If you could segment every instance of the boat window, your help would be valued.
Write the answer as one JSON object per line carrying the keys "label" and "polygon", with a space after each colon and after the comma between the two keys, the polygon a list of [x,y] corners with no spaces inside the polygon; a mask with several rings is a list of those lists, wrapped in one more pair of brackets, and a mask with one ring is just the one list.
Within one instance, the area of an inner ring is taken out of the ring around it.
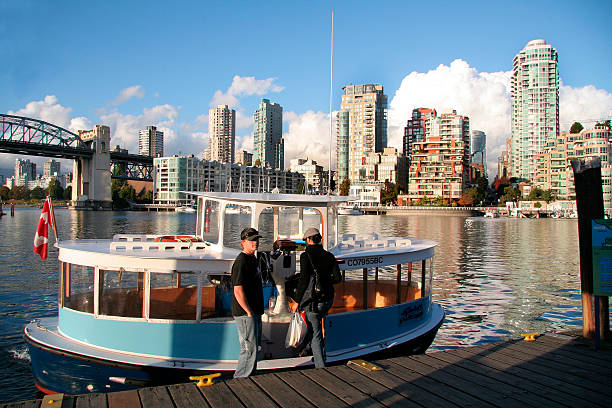
{"label": "boat window", "polygon": [[[257,229],[261,236],[260,243],[260,250],[271,250],[273,245],[274,239],[273,234],[274,228],[274,220],[273,211],[272,207],[268,207],[262,211],[259,217]],[[244,228],[242,227],[238,229],[238,233]]]}
{"label": "boat window", "polygon": [[214,244],[218,243],[219,228],[219,203],[215,201],[206,200],[203,207],[202,224],[201,228],[202,234],[202,238],[206,241]]}
{"label": "boat window", "polygon": [[295,207],[279,207],[279,238],[284,239],[288,239],[297,240],[301,239],[299,227],[300,222],[299,217],[299,209]]}
{"label": "boat window", "polygon": [[250,225],[251,219],[251,208],[247,206],[229,205],[225,209],[223,244],[226,247],[240,249],[240,231],[244,228]]}
{"label": "boat window", "polygon": [[132,317],[143,317],[144,279],[144,273],[120,270],[100,270],[101,291],[100,296],[99,314],[111,316]]}
{"label": "boat window", "polygon": [[[157,319],[186,320],[196,320],[197,316],[197,274],[193,273],[175,273],[151,273],[150,292],[150,318]],[[201,317],[207,317],[215,314],[215,289],[213,285],[202,287],[202,310]]]}
{"label": "boat window", "polygon": [[92,267],[69,264],[65,264],[63,270],[62,289],[63,303],[64,307],[75,310],[88,313],[93,313],[94,309],[93,293],[94,277],[95,269]]}
{"label": "boat window", "polygon": [[337,209],[336,205],[331,207],[328,207],[327,212],[327,227],[328,229],[326,237],[323,238],[327,240],[327,248],[330,249],[336,246],[338,242],[337,241],[338,238],[337,233]]}

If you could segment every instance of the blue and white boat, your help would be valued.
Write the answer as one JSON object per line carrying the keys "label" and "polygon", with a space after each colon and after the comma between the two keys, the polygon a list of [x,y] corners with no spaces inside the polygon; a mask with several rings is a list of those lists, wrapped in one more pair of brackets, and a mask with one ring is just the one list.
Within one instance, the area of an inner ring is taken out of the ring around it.
{"label": "blue and white boat", "polygon": [[[235,370],[240,348],[231,309],[230,271],[233,261],[239,252],[239,231],[248,225],[257,228],[263,236],[260,249],[274,279],[264,287],[266,305],[270,305],[263,317],[263,337],[258,372],[313,366],[310,356],[300,357],[284,344],[290,318],[284,282],[299,270],[296,259],[303,230],[314,226],[322,231],[325,246],[339,259],[344,281],[335,286],[336,294],[333,307],[324,322],[329,364],[386,353],[422,353],[428,348],[444,318],[442,306],[432,302],[431,291],[435,242],[416,238],[383,238],[374,233],[338,234],[337,209],[347,197],[270,194],[189,192],[198,196],[196,235],[115,235],[112,239],[61,241],[57,243],[60,263],[58,316],[34,320],[24,328],[37,388],[44,392],[74,394],[125,390],[141,386],[187,382],[190,376],[217,373],[230,376]],[[236,214],[225,217],[228,209],[240,208],[240,226],[236,225]],[[306,208],[315,209],[316,215],[303,214]],[[282,210],[297,207],[297,211]]]}

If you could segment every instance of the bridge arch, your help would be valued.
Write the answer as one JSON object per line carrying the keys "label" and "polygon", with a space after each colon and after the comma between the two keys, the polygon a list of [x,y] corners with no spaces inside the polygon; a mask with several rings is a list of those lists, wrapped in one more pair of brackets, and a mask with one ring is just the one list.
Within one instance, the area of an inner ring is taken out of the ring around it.
{"label": "bridge arch", "polygon": [[94,152],[91,146],[82,140],[77,134],[58,126],[42,120],[20,116],[4,114],[0,114],[0,153],[23,154],[38,156],[53,157],[74,159],[92,157]]}

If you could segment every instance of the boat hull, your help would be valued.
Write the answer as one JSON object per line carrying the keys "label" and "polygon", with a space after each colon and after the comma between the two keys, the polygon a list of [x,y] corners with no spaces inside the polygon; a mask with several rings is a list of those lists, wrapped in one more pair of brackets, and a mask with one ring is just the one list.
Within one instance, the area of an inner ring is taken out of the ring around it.
{"label": "boat hull", "polygon": [[[128,363],[111,359],[104,359],[63,349],[36,341],[26,332],[24,337],[28,346],[32,364],[32,369],[37,388],[44,393],[62,393],[74,395],[92,392],[112,392],[133,389],[141,387],[189,382],[189,376],[222,373],[221,378],[231,378],[234,370],[224,369],[191,369],[187,367],[149,364],[149,365]],[[379,358],[423,353],[431,345],[444,318],[444,313],[440,306],[439,311],[427,325],[413,336],[407,335],[384,348],[373,351],[372,347],[357,350],[345,355],[329,356],[329,365],[340,364],[355,358]],[[287,367],[277,366],[273,370],[288,370],[313,366],[309,358],[287,359]],[[269,372],[273,368],[257,370],[261,373]],[[259,365],[268,365],[264,359]]]}

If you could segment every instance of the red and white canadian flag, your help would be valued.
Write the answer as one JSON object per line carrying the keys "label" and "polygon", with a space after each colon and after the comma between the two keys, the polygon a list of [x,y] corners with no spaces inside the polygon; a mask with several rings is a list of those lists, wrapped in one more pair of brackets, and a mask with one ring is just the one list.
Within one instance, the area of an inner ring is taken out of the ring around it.
{"label": "red and white canadian flag", "polygon": [[45,260],[47,258],[48,250],[48,227],[51,223],[52,226],[52,220],[49,201],[49,198],[47,197],[44,203],[36,232],[34,239],[34,247],[33,251],[41,256],[41,260]]}

